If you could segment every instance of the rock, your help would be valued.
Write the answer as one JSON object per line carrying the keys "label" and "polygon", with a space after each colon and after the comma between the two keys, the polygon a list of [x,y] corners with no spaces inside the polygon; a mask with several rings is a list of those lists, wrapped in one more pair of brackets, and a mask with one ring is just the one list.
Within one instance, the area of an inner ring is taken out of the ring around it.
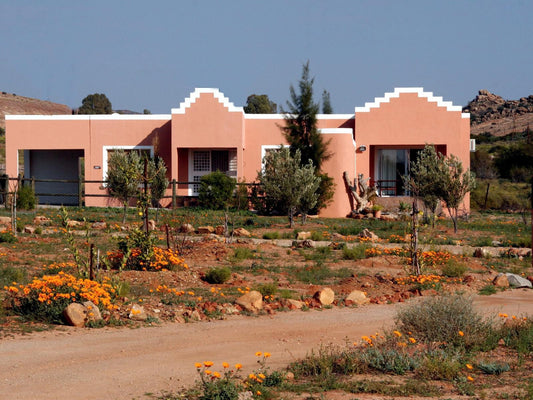
{"label": "rock", "polygon": [[219,225],[215,227],[215,234],[218,235],[224,235],[225,231],[225,230],[224,226],[220,225]]}
{"label": "rock", "polygon": [[437,296],[438,294],[438,292],[434,289],[428,289],[424,290],[420,290],[420,295],[423,296]]}
{"label": "rock", "polygon": [[199,321],[202,319],[201,316],[201,315],[198,310],[193,310],[187,313],[186,314],[190,322],[191,321]]}
{"label": "rock", "polygon": [[509,287],[509,281],[506,275],[502,273],[499,273],[493,280],[493,285],[497,287]]}
{"label": "rock", "polygon": [[372,240],[370,241],[375,241],[379,239],[379,238],[377,235],[366,228],[358,235],[362,238],[368,238]]}
{"label": "rock", "polygon": [[190,224],[182,224],[179,229],[180,232],[183,233],[194,233],[195,231],[194,227]]}
{"label": "rock", "polygon": [[197,232],[200,234],[210,234],[214,233],[214,228],[211,226],[202,226],[197,228]]}
{"label": "rock", "polygon": [[488,256],[488,254],[486,250],[482,248],[477,248],[474,250],[473,257],[478,258],[484,258]]}
{"label": "rock", "polygon": [[311,237],[311,232],[298,232],[297,239],[298,240],[303,240],[310,239]]}
{"label": "rock", "polygon": [[528,280],[518,275],[510,273],[506,274],[510,286],[518,288],[532,288],[533,284]]}
{"label": "rock", "polygon": [[307,240],[300,241],[296,241],[296,240],[292,242],[292,247],[297,248],[314,248],[315,246],[315,242],[311,240],[307,239]]}
{"label": "rock", "polygon": [[256,312],[263,309],[263,302],[261,293],[257,291],[253,290],[247,293],[246,293],[240,297],[235,301],[236,304],[242,307],[246,310],[252,312]]}
{"label": "rock", "polygon": [[32,226],[28,225],[24,227],[24,233],[33,234],[35,233],[35,230],[36,228]]}
{"label": "rock", "polygon": [[345,236],[342,235],[336,232],[335,231],[332,235],[331,233],[331,240],[334,241],[343,241],[345,240]]}
{"label": "rock", "polygon": [[47,225],[51,224],[51,219],[44,216],[36,216],[33,220],[33,224],[36,225]]}
{"label": "rock", "polygon": [[287,299],[287,304],[288,308],[292,310],[297,309],[302,309],[305,305],[305,303],[301,301],[292,299]]}
{"label": "rock", "polygon": [[67,306],[63,312],[63,315],[67,324],[71,326],[79,327],[83,327],[85,325],[87,318],[87,310],[85,306],[79,303],[72,303],[68,306]]}
{"label": "rock", "polygon": [[233,235],[237,237],[250,237],[251,235],[251,233],[245,229],[241,227],[239,227],[233,231]]}
{"label": "rock", "polygon": [[288,380],[294,380],[295,378],[294,373],[290,371],[285,374],[285,378]]}
{"label": "rock", "polygon": [[148,219],[148,230],[151,231],[155,231],[156,229],[156,223],[155,221],[150,219],[149,221]]}
{"label": "rock", "polygon": [[0,224],[6,225],[10,225],[12,222],[12,221],[11,217],[4,216],[0,216]]}
{"label": "rock", "polygon": [[394,214],[382,214],[380,217],[381,220],[386,221],[394,221],[398,219],[398,216]]}
{"label": "rock", "polygon": [[102,316],[100,311],[98,307],[91,301],[87,301],[83,303],[84,308],[85,306],[87,319],[89,321],[97,321],[102,320]]}
{"label": "rock", "polygon": [[254,395],[252,391],[242,391],[244,392],[239,392],[238,395],[237,400],[252,400],[254,399]]}
{"label": "rock", "polygon": [[67,226],[71,228],[78,227],[84,226],[83,225],[83,223],[79,221],[73,220],[67,220]]}
{"label": "rock", "polygon": [[499,241],[495,240],[491,242],[492,247],[498,247],[502,245],[503,244]]}
{"label": "rock", "polygon": [[96,229],[106,229],[107,227],[107,223],[105,222],[94,222],[91,226],[91,228]]}
{"label": "rock", "polygon": [[129,318],[133,320],[141,321],[145,321],[148,317],[143,307],[137,304],[133,304],[129,314]]}
{"label": "rock", "polygon": [[335,298],[335,294],[333,290],[329,288],[325,287],[327,288],[323,288],[315,293],[313,297],[315,299],[322,305],[328,305],[332,304]]}
{"label": "rock", "polygon": [[366,304],[370,302],[370,299],[366,296],[364,292],[357,290],[353,290],[353,291],[349,293],[345,300],[345,304],[349,306],[354,304],[361,305]]}

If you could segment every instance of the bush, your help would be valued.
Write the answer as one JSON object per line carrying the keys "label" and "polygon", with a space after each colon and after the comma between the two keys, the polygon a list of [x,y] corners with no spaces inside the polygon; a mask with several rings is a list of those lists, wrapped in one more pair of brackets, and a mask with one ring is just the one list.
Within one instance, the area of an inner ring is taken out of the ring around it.
{"label": "bush", "polygon": [[0,232],[0,243],[13,243],[17,242],[17,238],[12,233],[8,231],[3,231],[5,232]]}
{"label": "bush", "polygon": [[453,380],[458,377],[463,366],[460,357],[456,354],[441,350],[436,350],[426,353],[422,359],[419,367],[416,371],[417,375],[418,376],[424,379],[437,380]]}
{"label": "bush", "polygon": [[414,370],[418,365],[418,360],[409,354],[394,349],[382,348],[367,348],[359,356],[361,361],[370,367],[376,370],[387,373],[391,373],[399,375],[403,375],[407,372]]}
{"label": "bush", "polygon": [[263,297],[268,296],[273,296],[277,293],[278,289],[278,285],[274,283],[267,283],[269,284],[264,284],[259,286],[257,289],[262,295]]}
{"label": "bush", "polygon": [[199,203],[201,207],[218,210],[226,208],[229,204],[235,190],[236,184],[235,179],[228,176],[222,172],[217,171],[203,176],[200,181],[199,196]]}
{"label": "bush", "polygon": [[444,265],[443,265],[441,269],[444,276],[452,278],[459,278],[463,276],[467,270],[467,268],[465,264],[452,259],[451,259]]}
{"label": "bush", "polygon": [[17,207],[21,209],[30,210],[34,209],[37,202],[37,198],[33,189],[31,186],[21,186],[17,191]]}
{"label": "bush", "polygon": [[211,284],[221,284],[226,282],[231,276],[231,272],[229,268],[223,267],[221,268],[212,268],[206,273],[205,277],[205,281]]}
{"label": "bush", "polygon": [[353,260],[357,260],[366,258],[366,251],[373,247],[369,244],[362,243],[350,248],[349,248],[345,245],[342,250],[343,252],[343,258],[346,259]]}
{"label": "bush", "polygon": [[453,347],[463,347],[468,348],[483,345],[493,332],[493,325],[490,320],[485,320],[482,315],[475,311],[472,304],[472,298],[456,294],[429,298],[418,302],[410,304],[403,308],[397,313],[396,320],[399,331],[410,332],[421,341],[428,343],[436,343],[446,344]]}

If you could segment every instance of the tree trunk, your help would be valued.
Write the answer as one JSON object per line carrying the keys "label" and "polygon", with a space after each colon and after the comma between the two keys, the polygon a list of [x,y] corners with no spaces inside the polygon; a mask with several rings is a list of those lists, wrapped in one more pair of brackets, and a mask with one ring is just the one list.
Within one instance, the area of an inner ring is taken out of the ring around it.
{"label": "tree trunk", "polygon": [[123,209],[123,216],[122,223],[125,224],[126,222],[127,207],[128,203],[126,202],[124,202]]}
{"label": "tree trunk", "polygon": [[488,198],[490,186],[490,182],[487,182],[487,186],[484,202],[483,209],[486,209],[487,207]]}
{"label": "tree trunk", "polygon": [[411,256],[413,271],[417,276],[421,274],[420,266],[418,256],[418,210],[416,196],[413,200],[412,228],[411,239]]}
{"label": "tree trunk", "polygon": [[294,226],[294,211],[293,207],[289,207],[288,214],[289,221],[290,227],[291,228],[295,227]]}
{"label": "tree trunk", "polygon": [[305,225],[307,220],[307,213],[303,212],[302,213],[302,225]]}

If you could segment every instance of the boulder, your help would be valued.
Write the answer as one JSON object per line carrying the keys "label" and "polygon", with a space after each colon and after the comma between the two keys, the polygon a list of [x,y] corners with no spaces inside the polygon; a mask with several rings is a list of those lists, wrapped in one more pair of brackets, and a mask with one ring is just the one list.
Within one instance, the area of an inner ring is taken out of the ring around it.
{"label": "boulder", "polygon": [[225,230],[224,226],[220,225],[219,225],[215,227],[215,234],[218,235],[224,235],[225,231]]}
{"label": "boulder", "polygon": [[35,218],[34,216],[33,223],[35,225],[47,225],[51,224],[51,219],[44,216],[36,216]]}
{"label": "boulder", "polygon": [[509,287],[509,281],[506,275],[502,273],[499,273],[493,280],[493,285],[497,287]]}
{"label": "boulder", "polygon": [[84,226],[83,225],[83,223],[79,221],[73,220],[67,220],[67,226],[71,228],[78,227]]}
{"label": "boulder", "polygon": [[32,226],[28,225],[24,227],[24,233],[33,234],[35,233],[36,228]]}
{"label": "boulder", "polygon": [[239,227],[233,231],[233,235],[237,237],[250,237],[251,235],[251,233],[245,229],[241,227]]}
{"label": "boulder", "polygon": [[311,232],[298,232],[297,239],[298,240],[306,240],[311,238]]}
{"label": "boulder", "polygon": [[210,234],[214,233],[214,228],[211,226],[202,226],[197,228],[197,232],[200,234]]}
{"label": "boulder", "polygon": [[292,310],[298,309],[302,309],[305,305],[305,303],[301,301],[292,299],[287,299],[286,304],[287,302],[287,307]]}
{"label": "boulder", "polygon": [[10,225],[12,222],[12,221],[11,217],[4,216],[0,216],[0,224],[6,225]]}
{"label": "boulder", "polygon": [[102,320],[102,316],[99,308],[91,301],[87,301],[83,303],[84,308],[85,306],[87,319],[89,321],[97,321]]}
{"label": "boulder", "polygon": [[332,304],[335,298],[335,294],[333,290],[330,288],[326,288],[321,289],[314,294],[313,298],[317,300],[321,305],[328,305]]}
{"label": "boulder", "polygon": [[183,233],[194,233],[195,231],[194,227],[190,224],[182,224],[179,229],[180,232]]}
{"label": "boulder", "polygon": [[366,304],[370,302],[370,299],[366,296],[364,292],[357,290],[353,290],[353,291],[349,293],[345,300],[345,303],[347,306],[355,304],[360,305]]}
{"label": "boulder", "polygon": [[532,288],[533,284],[528,280],[527,279],[515,274],[509,273],[506,274],[510,286],[518,288]]}
{"label": "boulder", "polygon": [[68,325],[78,327],[82,327],[85,325],[87,318],[87,310],[85,306],[79,303],[72,303],[68,306],[67,306],[63,312],[63,314],[65,321]]}
{"label": "boulder", "polygon": [[149,221],[148,219],[148,230],[151,231],[157,230],[156,229],[156,223],[155,221],[150,219]]}
{"label": "boulder", "polygon": [[133,320],[141,321],[145,321],[148,317],[143,307],[137,304],[133,304],[129,314],[129,318]]}
{"label": "boulder", "polygon": [[91,228],[96,229],[106,229],[107,227],[107,223],[105,222],[94,222],[91,226]]}
{"label": "boulder", "polygon": [[377,241],[379,238],[376,234],[366,228],[358,235],[362,238],[367,238],[371,240],[372,241]]}
{"label": "boulder", "polygon": [[486,250],[482,248],[477,248],[474,250],[473,257],[478,258],[483,258],[487,257],[488,254]]}
{"label": "boulder", "polygon": [[246,310],[252,312],[256,312],[263,309],[263,302],[261,293],[257,291],[253,290],[247,293],[246,293],[240,297],[235,301],[236,304],[242,307]]}

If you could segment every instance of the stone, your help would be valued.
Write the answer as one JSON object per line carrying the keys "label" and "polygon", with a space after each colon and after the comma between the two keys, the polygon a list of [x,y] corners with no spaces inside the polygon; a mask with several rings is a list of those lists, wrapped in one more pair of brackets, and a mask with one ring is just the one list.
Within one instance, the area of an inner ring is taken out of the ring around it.
{"label": "stone", "polygon": [[195,231],[194,227],[190,224],[182,224],[179,229],[180,232],[183,233],[194,233]]}
{"label": "stone", "polygon": [[6,225],[10,225],[12,222],[12,221],[11,217],[4,216],[0,216],[0,224]]}
{"label": "stone", "polygon": [[509,281],[506,275],[502,273],[499,273],[493,280],[493,285],[497,287],[509,287]]}
{"label": "stone", "polygon": [[155,231],[156,229],[156,223],[155,221],[150,219],[149,221],[148,219],[148,230],[151,231]]}
{"label": "stone", "polygon": [[67,324],[71,326],[80,327],[84,327],[87,319],[87,310],[85,306],[79,303],[72,303],[67,306],[63,312],[63,315]]}
{"label": "stone", "polygon": [[79,221],[73,220],[68,220],[67,222],[67,226],[71,228],[78,227],[84,226],[83,225],[83,223]]}
{"label": "stone", "polygon": [[386,221],[394,221],[398,219],[398,216],[394,214],[382,214],[380,217],[381,220]]}
{"label": "stone", "polygon": [[306,240],[311,238],[311,232],[298,232],[297,239],[298,240]]}
{"label": "stone", "polygon": [[51,219],[44,216],[36,216],[33,220],[33,224],[36,225],[47,225],[51,224]]}
{"label": "stone", "polygon": [[379,238],[376,234],[366,228],[358,235],[362,238],[367,238],[372,240],[370,241],[377,241]]}
{"label": "stone", "polygon": [[474,250],[473,257],[478,258],[483,258],[487,257],[488,254],[485,249],[481,248],[477,248]]}
{"label": "stone", "polygon": [[360,305],[366,304],[370,302],[370,300],[366,295],[364,292],[357,290],[353,290],[353,291],[349,293],[345,300],[345,304],[347,305],[351,305],[355,304]]}
{"label": "stone", "polygon": [[321,305],[328,305],[332,304],[335,298],[335,294],[333,290],[330,288],[326,288],[321,289],[314,294],[313,298],[317,300]]}
{"label": "stone", "polygon": [[305,303],[301,301],[292,299],[287,299],[287,304],[288,308],[292,310],[297,309],[302,309],[305,305]]}
{"label": "stone", "polygon": [[193,310],[185,314],[187,316],[189,321],[198,321],[202,320],[201,315],[198,310]]}
{"label": "stone", "polygon": [[210,234],[214,233],[214,228],[211,226],[202,226],[197,228],[197,232],[200,234]]}
{"label": "stone", "polygon": [[215,234],[218,235],[224,235],[225,231],[225,230],[224,226],[220,225],[219,225],[215,227]]}
{"label": "stone", "polygon": [[28,225],[24,227],[24,233],[33,234],[35,233],[36,228],[32,226]]}
{"label": "stone", "polygon": [[241,227],[239,227],[233,231],[233,235],[237,237],[251,237],[251,233],[245,229]]}
{"label": "stone", "polygon": [[293,372],[290,371],[285,374],[285,378],[288,380],[294,380],[295,378],[295,376]]}
{"label": "stone", "polygon": [[500,241],[494,240],[491,243],[492,247],[498,247],[502,245],[502,243]]}
{"label": "stone", "polygon": [[89,321],[98,321],[102,320],[102,316],[99,308],[91,301],[87,301],[83,303],[84,308],[85,306],[87,319]]}
{"label": "stone", "polygon": [[515,274],[509,273],[506,274],[510,286],[518,288],[532,288],[533,284],[528,280],[527,279]]}
{"label": "stone", "polygon": [[247,293],[236,299],[235,303],[240,306],[244,309],[251,312],[256,312],[262,310],[263,306],[263,302],[261,293],[257,291],[253,290]]}
{"label": "stone", "polygon": [[91,226],[91,228],[96,229],[106,229],[107,227],[107,223],[105,222],[94,222]]}
{"label": "stone", "polygon": [[129,318],[133,320],[141,321],[145,321],[148,317],[143,307],[137,304],[133,304],[129,314]]}
{"label": "stone", "polygon": [[252,391],[242,391],[244,392],[239,392],[238,395],[237,400],[252,400],[254,399],[254,395]]}

